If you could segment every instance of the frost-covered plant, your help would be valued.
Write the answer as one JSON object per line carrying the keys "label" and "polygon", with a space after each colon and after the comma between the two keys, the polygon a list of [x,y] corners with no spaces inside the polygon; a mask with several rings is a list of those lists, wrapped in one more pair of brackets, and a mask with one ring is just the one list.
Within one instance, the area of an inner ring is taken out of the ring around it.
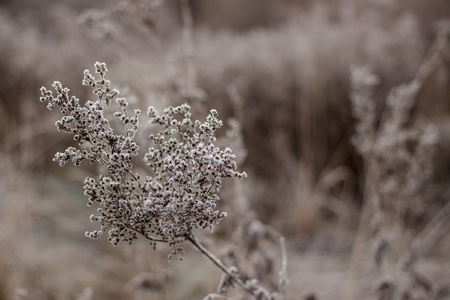
{"label": "frost-covered plant", "polygon": [[[204,123],[191,120],[190,107],[186,104],[176,107],[167,107],[160,116],[152,106],[147,113],[153,124],[159,125],[163,129],[150,137],[155,145],[145,155],[145,162],[151,170],[151,175],[141,181],[140,175],[133,171],[132,159],[140,153],[135,138],[139,125],[140,110],[135,110],[131,117],[128,113],[128,104],[125,98],[119,98],[119,91],[110,88],[110,82],[105,79],[106,64],[96,62],[95,67],[100,79],[95,78],[89,71],[85,69],[83,85],[91,87],[98,98],[96,102],[88,101],[83,107],[75,96],[69,97],[69,88],[63,88],[60,82],[54,82],[55,94],[44,87],[41,88],[41,102],[47,102],[48,109],[59,108],[63,116],[56,124],[58,130],[74,134],[74,139],[80,143],[81,149],[70,147],[62,153],[56,153],[54,160],[62,166],[71,160],[77,167],[84,159],[107,166],[107,174],[102,176],[97,180],[91,177],[86,178],[84,188],[91,206],[95,201],[100,205],[99,214],[91,216],[91,221],[101,222],[100,230],[85,233],[91,238],[97,239],[108,230],[110,241],[116,246],[121,240],[130,243],[137,238],[137,232],[155,242],[162,241],[175,244],[186,239],[194,228],[209,228],[212,232],[214,224],[218,224],[227,214],[216,210],[216,203],[223,178],[242,178],[247,175],[236,171],[235,157],[229,148],[222,150],[213,145],[215,131],[223,125],[217,117],[217,111],[212,110]],[[116,133],[105,114],[114,100],[120,110],[113,114],[125,127],[124,134]]]}
{"label": "frost-covered plant", "polygon": [[[412,113],[417,104],[419,93],[424,86],[426,80],[440,64],[443,50],[447,42],[447,36],[439,33],[427,57],[412,81],[392,88],[386,99],[386,106],[379,121],[377,115],[375,99],[373,92],[378,81],[377,77],[366,67],[352,69],[351,76],[352,89],[351,100],[353,114],[357,121],[353,141],[356,148],[363,157],[366,170],[366,202],[362,214],[363,222],[370,218],[370,232],[373,236],[373,258],[381,279],[376,288],[379,299],[408,299],[417,297],[423,299],[434,299],[432,282],[424,279],[415,266],[417,261],[425,252],[423,233],[415,235],[411,225],[422,217],[427,207],[427,197],[425,192],[433,172],[433,156],[438,140],[437,129],[433,126],[429,126],[424,130],[419,130],[412,125]],[[362,225],[357,236],[363,236],[364,229]],[[347,294],[345,299],[353,299],[352,295]],[[363,238],[359,237],[358,241],[361,245]]]}
{"label": "frost-covered plant", "polygon": [[[98,79],[87,70],[84,71],[83,85],[90,86],[97,97],[97,101],[89,101],[83,106],[78,98],[69,95],[69,89],[64,87],[57,80],[53,84],[56,94],[44,87],[41,88],[41,102],[46,102],[48,109],[58,108],[63,116],[56,124],[58,130],[73,134],[80,148],[70,147],[56,154],[54,160],[63,166],[70,161],[77,167],[84,160],[98,163],[106,167],[106,173],[97,179],[90,177],[85,178],[84,189],[90,206],[95,203],[99,204],[98,215],[91,215],[91,221],[100,222],[100,230],[85,233],[89,238],[98,239],[107,231],[111,242],[115,246],[121,241],[131,243],[141,234],[154,245],[159,242],[166,242],[174,249],[169,257],[183,250],[179,243],[189,241],[219,268],[223,271],[224,275],[231,286],[237,285],[257,299],[281,299],[277,293],[271,295],[260,286],[254,278],[244,283],[240,278],[235,267],[228,268],[199,242],[192,232],[196,229],[208,229],[212,232],[214,227],[227,215],[215,208],[223,178],[243,178],[247,176],[245,172],[236,172],[235,156],[229,148],[221,149],[214,145],[216,130],[222,126],[216,110],[211,110],[205,121],[192,120],[189,105],[185,104],[175,107],[168,107],[159,115],[153,107],[149,107],[147,114],[152,124],[159,126],[160,130],[150,136],[153,145],[144,156],[145,163],[148,167],[148,174],[143,178],[133,170],[133,159],[139,155],[139,146],[136,139],[141,111],[137,109],[130,115],[126,99],[119,97],[119,91],[110,87],[110,82],[104,78],[107,71],[106,64],[97,62],[95,66]],[[114,102],[118,109],[112,115],[123,124],[122,132],[118,133],[107,116]]]}

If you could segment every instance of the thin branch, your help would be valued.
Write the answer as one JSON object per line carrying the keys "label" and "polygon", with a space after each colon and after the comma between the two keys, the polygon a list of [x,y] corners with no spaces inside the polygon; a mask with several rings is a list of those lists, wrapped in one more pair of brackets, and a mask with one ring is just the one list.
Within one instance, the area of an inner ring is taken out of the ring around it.
{"label": "thin branch", "polygon": [[193,23],[192,12],[188,0],[180,0],[183,26],[182,32],[183,40],[185,45],[185,49],[186,61],[185,60],[187,76],[185,89],[186,88],[188,92],[192,92],[196,88],[197,80],[197,73],[194,58],[193,32]]}
{"label": "thin branch", "polygon": [[427,54],[424,60],[416,74],[414,80],[417,80],[422,86],[424,82],[430,75],[442,62],[442,52],[447,43],[447,36],[444,32],[439,32],[436,37]]}
{"label": "thin branch", "polygon": [[373,197],[373,193],[372,188],[367,184],[375,177],[372,173],[372,170],[367,170],[366,175],[366,181],[364,187],[364,194],[360,217],[355,238],[347,272],[345,285],[341,296],[341,300],[353,300],[355,297],[355,293],[359,270],[358,266],[363,257],[364,251],[368,237],[369,222],[372,212],[371,197]]}
{"label": "thin branch", "polygon": [[237,277],[237,275],[231,273],[225,265],[223,264],[221,260],[216,257],[203,246],[199,243],[196,237],[191,233],[186,239],[191,242],[194,246],[210,260],[219,268],[226,274],[238,285],[249,294],[253,296],[254,296],[254,294],[251,288],[250,288]]}
{"label": "thin branch", "polygon": [[281,269],[279,273],[279,278],[280,276],[279,282],[279,286],[280,292],[284,292],[285,287],[286,285],[289,281],[287,273],[287,255],[285,239],[282,235],[280,238],[281,258]]}
{"label": "thin branch", "polygon": [[136,232],[140,234],[147,239],[153,242],[157,242],[168,243],[171,241],[167,240],[158,238],[146,235],[141,231],[137,229],[131,227],[127,227],[127,228]]}
{"label": "thin branch", "polygon": [[[430,240],[432,236],[436,234],[442,228],[446,221],[450,216],[448,215],[450,211],[450,200],[433,218],[419,234],[417,235],[412,244],[412,248],[419,254],[424,254],[434,244]],[[438,236],[443,234],[447,231],[442,229]]]}

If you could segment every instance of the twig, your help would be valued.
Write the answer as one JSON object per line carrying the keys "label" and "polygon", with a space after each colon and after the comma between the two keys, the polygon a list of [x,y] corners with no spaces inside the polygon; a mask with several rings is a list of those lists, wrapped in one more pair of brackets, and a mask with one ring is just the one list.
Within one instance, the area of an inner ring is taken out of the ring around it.
{"label": "twig", "polygon": [[129,227],[127,227],[127,228],[136,232],[140,234],[147,239],[151,241],[156,243],[157,242],[167,243],[171,242],[169,240],[157,238],[152,236],[148,236],[146,235],[141,231],[135,228]]}
{"label": "twig", "polygon": [[365,189],[362,210],[355,239],[353,246],[352,253],[350,259],[350,263],[349,268],[347,272],[345,288],[341,296],[341,300],[353,300],[355,296],[355,287],[357,279],[358,271],[358,264],[362,257],[368,236],[368,226],[372,210],[371,199],[374,196],[370,187],[366,185],[372,177],[374,177],[370,169],[367,173]]}
{"label": "twig", "polygon": [[249,294],[253,296],[254,296],[254,294],[252,290],[234,274],[231,273],[228,269],[222,262],[221,260],[216,257],[203,246],[199,243],[196,237],[191,233],[186,239],[192,243],[195,247],[218,267],[226,274],[238,285]]}
{"label": "twig", "polygon": [[186,88],[188,92],[192,92],[196,88],[197,80],[197,74],[194,59],[193,33],[193,21],[191,9],[188,0],[180,0],[183,26],[182,34],[185,46],[186,62],[185,60],[187,76],[185,89]]}
{"label": "twig", "polygon": [[429,250],[434,244],[432,237],[435,236],[434,241],[441,235],[447,231],[445,230],[439,231],[443,226],[450,216],[448,214],[450,211],[450,200],[439,212],[426,226],[417,236],[414,240],[412,244],[413,250],[419,254],[423,254]]}
{"label": "twig", "polygon": [[279,278],[280,276],[279,282],[279,286],[280,292],[284,293],[284,289],[286,285],[289,281],[287,274],[287,255],[285,239],[282,235],[280,238],[281,258],[281,269],[279,273]]}
{"label": "twig", "polygon": [[430,75],[442,62],[442,52],[444,48],[447,43],[447,35],[441,32],[437,34],[437,35],[427,54],[416,75],[414,79],[419,82],[422,86],[424,82]]}

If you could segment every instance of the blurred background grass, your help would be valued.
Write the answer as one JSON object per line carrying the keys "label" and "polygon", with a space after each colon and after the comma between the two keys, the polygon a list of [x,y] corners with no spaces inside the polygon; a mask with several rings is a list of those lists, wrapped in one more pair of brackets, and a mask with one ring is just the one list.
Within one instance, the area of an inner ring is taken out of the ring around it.
{"label": "blurred background grass", "polygon": [[[354,123],[350,112],[349,68],[353,65],[369,65],[380,78],[375,97],[381,114],[386,96],[391,87],[412,79],[438,31],[450,32],[450,3],[445,0],[426,1],[412,0],[348,0],[332,1],[284,0],[189,0],[194,23],[192,59],[184,37],[180,4],[176,0],[135,2],[135,8],[125,1],[49,0],[16,0],[0,2],[0,194],[0,299],[76,299],[92,292],[95,299],[196,299],[214,290],[219,276],[211,267],[199,263],[198,253],[187,253],[188,259],[167,263],[164,251],[155,252],[144,242],[128,247],[113,248],[105,241],[91,241],[84,237],[83,232],[96,227],[87,221],[91,213],[82,192],[82,178],[97,171],[91,166],[61,169],[51,161],[54,154],[72,143],[71,137],[57,132],[53,123],[59,116],[48,111],[39,101],[39,88],[58,79],[83,101],[93,98],[90,90],[81,86],[82,72],[96,61],[104,61],[108,64],[110,80],[141,108],[188,102],[196,108],[198,118],[204,118],[209,108],[216,108],[225,124],[239,124],[242,144],[237,140],[230,142],[233,149],[243,160],[240,168],[250,175],[243,183],[242,193],[259,218],[285,234],[289,242],[291,269],[291,293],[296,296],[314,289],[320,299],[338,299],[359,218],[364,180],[362,162],[350,142]],[[432,200],[417,227],[418,231],[448,200],[450,130],[449,59],[429,79],[420,95],[412,126],[438,125],[441,137],[436,160],[434,180],[429,192]],[[436,247],[433,260],[425,267],[449,284],[450,273],[439,268],[450,262],[448,234]],[[167,288],[130,288],[130,281],[142,272],[172,274],[157,280]],[[364,294],[374,279],[374,274],[366,272],[360,293]],[[183,274],[187,269],[199,275],[188,279]],[[230,194],[224,188],[224,201],[232,201]],[[189,78],[188,68],[194,68],[195,78]]]}

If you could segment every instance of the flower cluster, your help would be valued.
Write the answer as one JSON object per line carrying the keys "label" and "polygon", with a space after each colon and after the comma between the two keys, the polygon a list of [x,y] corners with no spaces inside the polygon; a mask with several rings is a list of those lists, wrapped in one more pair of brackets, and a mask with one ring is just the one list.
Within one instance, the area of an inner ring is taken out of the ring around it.
{"label": "flower cluster", "polygon": [[[227,214],[216,209],[216,203],[223,178],[243,178],[247,174],[237,172],[235,158],[229,148],[222,150],[214,146],[215,131],[223,125],[217,117],[217,111],[212,109],[205,122],[192,121],[189,106],[185,104],[177,107],[167,107],[160,116],[152,106],[147,113],[152,123],[160,126],[161,130],[150,137],[154,144],[145,155],[145,162],[149,168],[149,175],[142,180],[138,174],[133,171],[132,159],[138,155],[139,147],[135,139],[139,124],[140,111],[136,109],[131,117],[127,112],[128,102],[123,98],[119,98],[119,91],[110,88],[110,82],[105,79],[106,67],[105,63],[95,63],[98,79],[87,70],[84,73],[83,85],[90,86],[98,99],[94,102],[89,100],[83,107],[77,97],[69,97],[69,89],[65,88],[58,81],[53,84],[56,94],[44,87],[41,88],[41,101],[46,102],[49,110],[58,107],[63,115],[62,119],[56,122],[58,130],[74,134],[74,140],[79,142],[81,149],[70,147],[62,153],[57,153],[54,160],[62,166],[71,160],[77,167],[84,159],[107,166],[107,174],[100,176],[98,180],[90,177],[85,178],[84,190],[89,200],[88,205],[99,203],[98,215],[91,215],[91,221],[101,222],[100,230],[85,233],[88,237],[96,239],[108,230],[109,240],[116,246],[120,241],[132,242],[140,234],[153,242],[168,242],[174,246],[189,237],[193,228],[212,229],[214,224],[218,224]],[[105,114],[114,99],[119,110],[113,114],[124,126],[123,134],[117,134]]]}
{"label": "flower cluster", "polygon": [[214,134],[216,130],[221,127],[222,123],[217,117],[217,112],[212,109],[205,123],[191,120],[190,107],[185,104],[177,107],[167,107],[162,115],[157,115],[153,108],[149,108],[148,113],[153,123],[161,126],[162,130],[150,137],[157,146],[149,149],[145,156],[145,162],[153,171],[155,177],[148,177],[145,185],[148,192],[145,202],[146,211],[156,217],[148,221],[155,224],[146,229],[155,230],[157,234],[165,238],[186,236],[194,228],[208,228],[212,231],[213,225],[219,223],[227,214],[214,209],[223,178],[244,178],[245,174],[236,171],[235,157],[229,148],[222,150],[216,147],[212,143],[215,139]]}
{"label": "flower cluster", "polygon": [[[88,101],[84,106],[80,106],[80,100],[74,96],[69,97],[69,88],[63,88],[60,82],[56,81],[52,85],[57,93],[56,98],[51,91],[44,87],[41,88],[41,102],[46,102],[49,110],[58,107],[64,116],[56,122],[57,130],[74,134],[74,140],[78,141],[80,146],[89,145],[83,151],[70,147],[63,153],[57,153],[54,160],[63,166],[70,160],[77,166],[84,160],[97,161],[108,167],[108,174],[117,177],[122,177],[125,172],[130,172],[132,167],[131,159],[138,154],[139,147],[133,139],[138,126],[139,110],[135,110],[133,117],[128,117],[126,109],[127,104],[125,98],[117,98],[119,91],[110,89],[110,82],[105,79],[106,67],[105,63],[96,63],[95,66],[100,78],[96,79],[89,71],[85,69],[83,85],[92,87],[98,98],[96,102]],[[113,99],[123,110],[114,115],[127,125],[126,135],[116,134],[105,115],[106,110]]]}

